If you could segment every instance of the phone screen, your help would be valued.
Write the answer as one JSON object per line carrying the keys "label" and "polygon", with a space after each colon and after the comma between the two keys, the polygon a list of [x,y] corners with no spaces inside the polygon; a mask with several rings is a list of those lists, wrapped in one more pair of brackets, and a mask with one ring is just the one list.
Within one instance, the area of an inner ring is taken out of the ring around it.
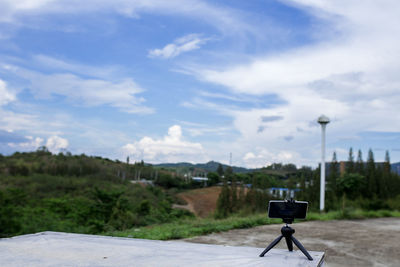
{"label": "phone screen", "polygon": [[306,215],[308,206],[308,202],[301,201],[291,202],[275,200],[271,201],[269,201],[268,213],[268,217],[273,218],[284,218],[305,219]]}

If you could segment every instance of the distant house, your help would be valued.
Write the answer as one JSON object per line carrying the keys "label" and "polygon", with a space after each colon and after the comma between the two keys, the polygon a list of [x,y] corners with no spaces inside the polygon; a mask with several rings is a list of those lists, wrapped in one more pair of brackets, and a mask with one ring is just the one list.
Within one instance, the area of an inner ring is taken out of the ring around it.
{"label": "distant house", "polygon": [[152,180],[142,179],[140,180],[131,180],[130,182],[134,184],[139,184],[143,186],[154,186],[154,182]]}
{"label": "distant house", "polygon": [[191,177],[192,180],[197,182],[202,183],[205,185],[203,186],[207,186],[208,178],[206,177]]}

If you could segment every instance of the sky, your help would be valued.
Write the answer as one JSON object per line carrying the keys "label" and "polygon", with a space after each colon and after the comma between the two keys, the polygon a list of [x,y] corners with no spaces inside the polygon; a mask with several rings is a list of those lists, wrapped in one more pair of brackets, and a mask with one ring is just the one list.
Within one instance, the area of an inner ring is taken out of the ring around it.
{"label": "sky", "polygon": [[373,150],[376,161],[384,161],[385,151],[389,151],[392,162],[400,162],[400,0],[331,0],[254,0],[250,1],[162,0],[0,0],[0,154],[7,155],[20,151],[33,151],[44,145],[53,153],[67,152],[125,160],[129,156],[131,162],[142,160],[149,163],[182,162],[202,163],[213,160],[228,164],[232,152],[232,165],[251,168],[260,167],[276,162],[317,167],[321,154],[321,129],[316,119],[323,114],[330,118],[326,138],[326,157],[329,161],[335,151],[339,160],[346,160],[350,146],[356,152],[361,149],[365,161],[369,149]]}

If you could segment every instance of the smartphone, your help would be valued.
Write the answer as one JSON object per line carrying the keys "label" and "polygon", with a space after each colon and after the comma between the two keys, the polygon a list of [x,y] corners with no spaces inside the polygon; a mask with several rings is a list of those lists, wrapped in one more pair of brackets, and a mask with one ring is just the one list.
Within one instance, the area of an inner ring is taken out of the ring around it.
{"label": "smartphone", "polygon": [[276,200],[272,200],[270,202],[269,200],[268,215],[269,218],[296,219],[305,219],[306,217],[308,206],[308,202],[302,201],[295,201],[291,202],[291,201]]}

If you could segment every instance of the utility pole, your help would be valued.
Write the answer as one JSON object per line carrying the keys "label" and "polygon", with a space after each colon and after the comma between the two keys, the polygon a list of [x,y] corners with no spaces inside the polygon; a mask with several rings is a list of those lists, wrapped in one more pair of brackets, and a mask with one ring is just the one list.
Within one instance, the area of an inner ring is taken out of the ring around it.
{"label": "utility pole", "polygon": [[325,203],[325,138],[326,126],[330,121],[328,117],[324,115],[322,115],[318,118],[318,122],[321,126],[321,154],[321,162],[320,189],[320,212],[324,211]]}

